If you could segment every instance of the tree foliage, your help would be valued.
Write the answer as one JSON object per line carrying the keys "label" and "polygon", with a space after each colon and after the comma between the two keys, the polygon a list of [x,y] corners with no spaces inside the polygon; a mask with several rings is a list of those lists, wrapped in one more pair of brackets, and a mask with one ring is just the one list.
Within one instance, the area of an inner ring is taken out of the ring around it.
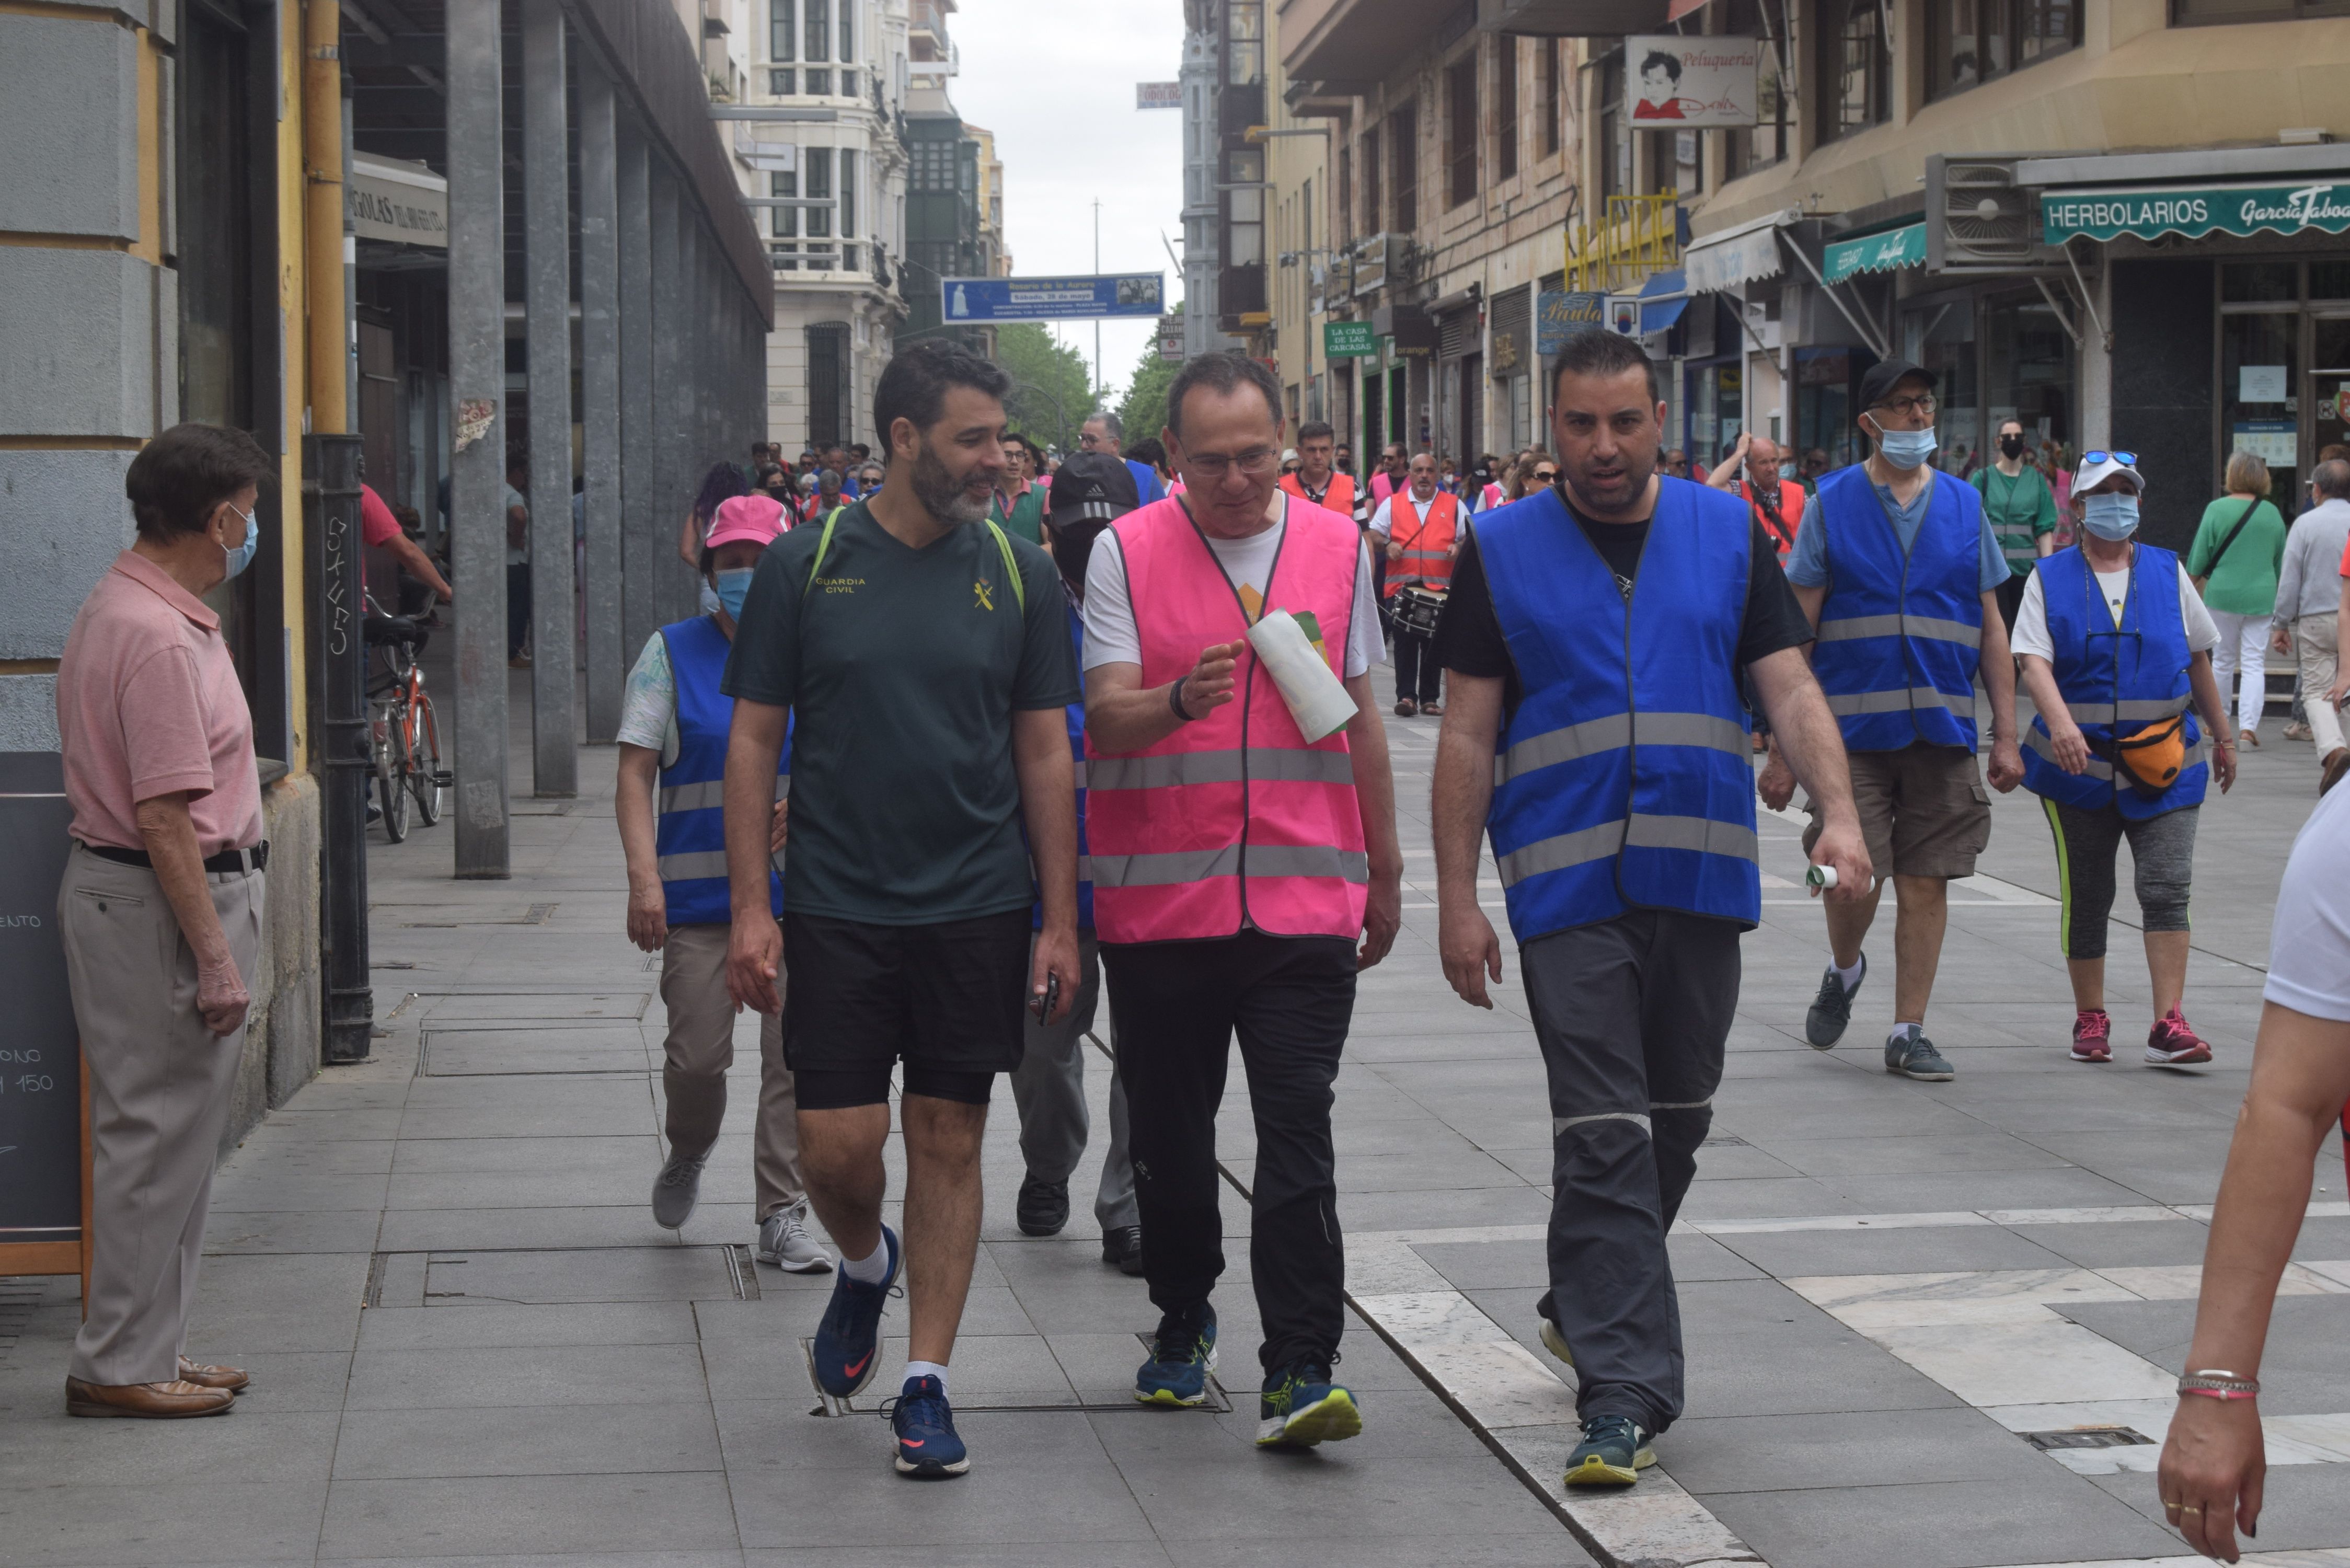
{"label": "tree foliage", "polygon": [[1159,436],[1166,421],[1166,395],[1180,364],[1160,359],[1155,341],[1147,345],[1130,377],[1126,393],[1118,410],[1128,442]]}
{"label": "tree foliage", "polygon": [[1066,452],[1076,449],[1078,428],[1093,410],[1090,369],[1083,356],[1058,342],[1045,327],[1034,323],[1008,323],[997,327],[995,361],[1013,377],[1015,385],[1005,405],[1012,430]]}

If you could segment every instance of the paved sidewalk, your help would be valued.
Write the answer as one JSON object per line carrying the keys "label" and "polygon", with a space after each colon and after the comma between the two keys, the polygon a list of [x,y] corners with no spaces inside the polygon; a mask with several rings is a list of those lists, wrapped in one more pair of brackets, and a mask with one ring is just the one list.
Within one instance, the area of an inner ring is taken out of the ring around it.
{"label": "paved sidewalk", "polygon": [[[1675,1251],[1690,1348],[1690,1416],[1659,1442],[1662,1464],[1627,1499],[1552,1498],[1572,1403],[1532,1334],[1549,1179],[1549,1116],[1513,971],[1496,1013],[1461,1007],[1438,974],[1425,801],[1434,722],[1393,722],[1410,869],[1403,940],[1365,983],[1337,1100],[1339,1169],[1356,1306],[1340,1373],[1367,1406],[1362,1438],[1301,1457],[1255,1452],[1244,1238],[1251,1144],[1239,1075],[1221,1128],[1234,1266],[1221,1300],[1232,1413],[1137,1410],[1122,1391],[1154,1319],[1139,1284],[1100,1264],[1085,1202],[1065,1239],[1021,1239],[1009,1216],[1019,1165],[1008,1092],[988,1137],[990,1217],[954,1384],[975,1469],[956,1484],[911,1486],[891,1475],[879,1419],[818,1417],[800,1355],[830,1284],[753,1265],[748,1134],[756,1050],[740,1051],[735,1110],[681,1241],[653,1227],[645,1203],[660,1156],[658,964],[626,943],[608,749],[585,754],[579,801],[515,801],[514,880],[452,883],[446,826],[373,848],[373,955],[381,1038],[369,1064],[329,1070],[237,1150],[220,1177],[192,1351],[251,1367],[257,1385],[226,1420],[176,1425],[66,1420],[58,1385],[78,1309],[71,1282],[0,1282],[0,1564],[382,1562],[539,1564],[1145,1564],[1730,1563],[1819,1568],[2185,1561],[2154,1508],[2149,1445],[2040,1450],[2020,1435],[2095,1424],[2158,1438],[2189,1324],[2208,1204],[2243,1083],[2276,871],[2314,787],[2305,749],[2273,744],[2204,820],[2189,1012],[2221,1054],[2209,1074],[2161,1075],[2131,1064],[2146,1012],[2133,941],[2116,932],[2116,1065],[2071,1064],[2046,828],[2027,797],[2002,798],[1986,877],[1960,890],[1930,1032],[1960,1069],[1953,1085],[1911,1085],[1878,1069],[1890,985],[1868,986],[1844,1048],[1814,1054],[1800,1028],[1825,954],[1819,913],[1801,897],[1796,824],[1763,819],[1766,925],[1745,942],[1746,987],[1717,1120]],[[2350,1251],[2338,1152],[2330,1146],[2267,1367],[2272,1455],[2264,1563],[2350,1564]],[[1889,929],[1870,945],[1889,974]]]}

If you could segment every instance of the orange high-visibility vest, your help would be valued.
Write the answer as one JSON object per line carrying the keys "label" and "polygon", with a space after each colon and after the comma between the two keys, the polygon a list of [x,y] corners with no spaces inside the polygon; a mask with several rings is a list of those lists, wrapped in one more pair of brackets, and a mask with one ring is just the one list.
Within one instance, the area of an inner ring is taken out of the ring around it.
{"label": "orange high-visibility vest", "polygon": [[1281,488],[1298,499],[1338,514],[1350,519],[1355,515],[1356,486],[1352,476],[1334,471],[1323,495],[1318,499],[1308,493],[1299,474],[1284,475],[1280,482]]}
{"label": "orange high-visibility vest", "polygon": [[[1460,513],[1459,502],[1448,492],[1439,491],[1422,522],[1407,485],[1389,497],[1389,541],[1401,546],[1400,557],[1389,561],[1381,597],[1391,597],[1401,587],[1417,583],[1432,589],[1448,590]],[[1409,536],[1402,532],[1408,523],[1415,529]]]}

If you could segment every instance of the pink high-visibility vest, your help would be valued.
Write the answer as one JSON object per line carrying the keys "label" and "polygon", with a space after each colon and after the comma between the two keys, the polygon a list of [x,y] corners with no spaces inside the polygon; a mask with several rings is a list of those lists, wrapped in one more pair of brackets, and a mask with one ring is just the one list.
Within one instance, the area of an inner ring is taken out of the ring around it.
{"label": "pink high-visibility vest", "polygon": [[[1368,861],[1345,731],[1309,745],[1252,649],[1238,660],[1234,699],[1140,753],[1104,753],[1087,732],[1088,840],[1098,937],[1105,942],[1133,943],[1230,936],[1250,927],[1273,934],[1355,937],[1363,929]],[[1116,521],[1141,654],[1143,687],[1153,689],[1188,675],[1207,646],[1244,639],[1250,622],[1235,591],[1181,503],[1169,498]],[[1292,498],[1264,607],[1314,615],[1326,655],[1342,677],[1362,545],[1353,520]]]}

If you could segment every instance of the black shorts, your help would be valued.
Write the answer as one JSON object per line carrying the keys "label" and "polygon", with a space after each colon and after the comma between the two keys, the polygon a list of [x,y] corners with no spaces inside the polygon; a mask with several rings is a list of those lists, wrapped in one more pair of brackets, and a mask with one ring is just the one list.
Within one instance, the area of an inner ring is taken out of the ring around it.
{"label": "black shorts", "polygon": [[935,925],[891,926],[785,913],[782,920],[788,988],[784,1018],[784,1048],[801,1110],[825,1110],[887,1103],[893,1066],[905,1063],[905,1093],[981,1105],[988,1102],[994,1075],[1017,1069],[1024,1053],[1024,1012],[1028,988],[1032,912],[1026,909]]}

